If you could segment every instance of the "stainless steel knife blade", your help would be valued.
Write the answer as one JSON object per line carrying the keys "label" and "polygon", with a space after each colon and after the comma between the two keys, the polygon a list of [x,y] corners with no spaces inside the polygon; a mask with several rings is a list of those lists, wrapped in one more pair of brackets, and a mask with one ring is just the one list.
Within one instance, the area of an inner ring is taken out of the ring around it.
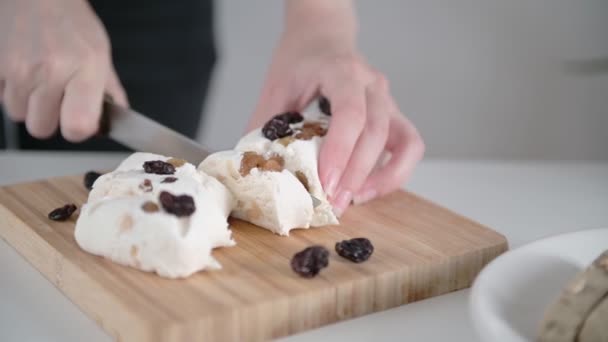
{"label": "stainless steel knife blade", "polygon": [[106,134],[112,139],[136,151],[153,153],[181,158],[197,166],[210,152],[199,144],[191,139],[162,125],[155,121],[131,109],[124,108],[115,104],[110,100],[104,100],[101,122],[101,126],[102,134]]}

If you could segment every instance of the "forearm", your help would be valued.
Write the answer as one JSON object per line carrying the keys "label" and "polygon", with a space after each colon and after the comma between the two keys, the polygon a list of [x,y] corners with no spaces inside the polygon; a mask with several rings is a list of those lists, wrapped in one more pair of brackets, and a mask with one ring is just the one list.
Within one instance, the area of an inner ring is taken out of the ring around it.
{"label": "forearm", "polygon": [[286,0],[285,7],[285,19],[284,28],[286,33],[295,33],[300,39],[315,40],[323,42],[338,42],[349,47],[354,47],[356,43],[357,27],[357,22],[353,2],[350,0]]}

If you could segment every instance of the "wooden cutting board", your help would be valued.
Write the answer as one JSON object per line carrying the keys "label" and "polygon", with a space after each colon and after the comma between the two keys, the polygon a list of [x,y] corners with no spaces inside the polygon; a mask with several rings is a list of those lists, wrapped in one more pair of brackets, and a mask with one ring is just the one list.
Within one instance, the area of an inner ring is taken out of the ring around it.
{"label": "wooden cutting board", "polygon": [[[115,264],[103,258],[87,254],[78,247],[73,236],[75,217],[65,223],[47,220],[48,212],[69,202],[81,205],[88,195],[79,175],[45,180],[0,188],[0,235],[49,280],[114,338],[120,341],[195,341],[262,340],[279,337],[468,287],[483,266],[507,249],[507,241],[502,235],[410,193],[399,191],[364,205],[350,208],[343,217],[340,226],[294,231],[290,237],[280,237],[258,227],[236,220],[231,222],[237,246],[215,250],[214,254],[224,267],[221,271],[201,272],[185,280],[170,280]],[[302,279],[290,269],[290,258],[297,252],[313,244],[325,245],[331,252],[330,263],[315,279]],[[334,250],[335,242],[354,237],[368,237],[373,243],[376,251],[366,263],[355,264],[338,256]]]}

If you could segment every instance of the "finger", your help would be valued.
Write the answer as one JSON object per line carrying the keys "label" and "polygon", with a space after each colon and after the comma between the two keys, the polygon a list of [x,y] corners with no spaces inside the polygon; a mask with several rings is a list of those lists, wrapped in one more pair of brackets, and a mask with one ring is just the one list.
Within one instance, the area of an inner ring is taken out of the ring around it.
{"label": "finger", "polygon": [[114,68],[113,67],[109,74],[105,89],[108,94],[112,97],[113,101],[117,104],[125,107],[129,107],[128,99],[126,93]]}
{"label": "finger", "polygon": [[338,215],[342,213],[350,203],[350,200],[354,194],[358,192],[371,172],[384,149],[387,141],[389,129],[389,121],[392,108],[389,105],[391,99],[383,77],[376,82],[368,87],[366,91],[367,107],[367,120],[362,133],[358,140],[350,158],[348,165],[340,181],[335,199],[333,202],[334,209]]}
{"label": "finger", "polygon": [[96,133],[99,122],[101,110],[104,89],[106,82],[105,77],[106,73],[101,73],[96,69],[96,65],[89,65],[78,71],[69,81],[65,89],[60,115],[60,126],[62,134],[68,140],[72,142],[78,142],[82,141]]}
{"label": "finger", "polygon": [[61,83],[54,82],[43,84],[35,88],[30,95],[28,103],[28,111],[25,123],[28,131],[34,138],[42,139],[50,137],[56,130],[58,126],[64,85]]}
{"label": "finger", "polygon": [[329,99],[332,107],[332,115],[330,127],[322,145],[319,158],[319,175],[324,189],[330,198],[334,196],[340,180],[366,122],[366,111],[365,84],[358,82],[348,82],[330,81],[329,85],[321,88],[321,93]]}
{"label": "finger", "polygon": [[391,156],[389,161],[371,174],[361,189],[354,197],[356,203],[363,203],[377,196],[380,196],[395,190],[403,185],[412,173],[417,162],[421,160],[424,153],[424,144],[419,134],[414,126],[401,114],[392,118],[390,125],[389,134],[386,146],[386,150],[390,152]]}
{"label": "finger", "polygon": [[254,113],[246,127],[247,132],[262,125],[271,117],[286,111],[295,109],[295,104],[292,98],[292,94],[294,94],[289,85],[279,82],[273,81],[274,78],[270,75],[269,80],[266,81],[255,109]]}
{"label": "finger", "polygon": [[9,118],[17,122],[24,122],[27,114],[28,93],[26,89],[15,82],[8,81],[6,82],[3,99],[4,99],[4,106]]}

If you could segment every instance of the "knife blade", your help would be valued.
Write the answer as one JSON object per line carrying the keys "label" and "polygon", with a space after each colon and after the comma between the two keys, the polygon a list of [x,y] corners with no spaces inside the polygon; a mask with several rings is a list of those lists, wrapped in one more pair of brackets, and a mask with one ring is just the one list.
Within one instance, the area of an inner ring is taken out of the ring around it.
{"label": "knife blade", "polygon": [[112,102],[107,97],[104,101],[100,124],[100,128],[101,134],[106,135],[112,139],[136,151],[147,152],[170,156],[187,160],[194,165],[198,165],[205,157],[209,155],[209,151],[199,144],[191,139],[141,114],[134,110],[122,107]]}

